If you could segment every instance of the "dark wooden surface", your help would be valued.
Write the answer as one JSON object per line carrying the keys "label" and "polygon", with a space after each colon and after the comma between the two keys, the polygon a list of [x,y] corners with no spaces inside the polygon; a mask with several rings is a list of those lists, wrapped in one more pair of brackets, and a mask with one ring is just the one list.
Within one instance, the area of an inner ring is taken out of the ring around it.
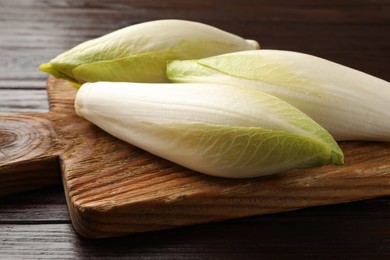
{"label": "dark wooden surface", "polygon": [[[258,40],[263,48],[286,49],[314,54],[369,73],[390,81],[390,0],[329,0],[325,1],[301,0],[218,1],[202,0],[181,1],[123,0],[0,0],[0,113],[16,113],[45,112],[48,108],[45,87],[47,76],[38,71],[37,66],[80,42],[128,25],[154,19],[171,18],[189,19],[207,23],[246,37]],[[70,223],[62,187],[52,187],[35,192],[31,192],[0,199],[0,259],[41,258],[97,258],[186,259],[232,259],[329,258],[344,258],[385,259],[390,257],[390,198],[381,198],[359,202],[306,209],[292,212],[189,227],[167,231],[153,232],[112,239],[88,240],[80,238],[74,231]]]}

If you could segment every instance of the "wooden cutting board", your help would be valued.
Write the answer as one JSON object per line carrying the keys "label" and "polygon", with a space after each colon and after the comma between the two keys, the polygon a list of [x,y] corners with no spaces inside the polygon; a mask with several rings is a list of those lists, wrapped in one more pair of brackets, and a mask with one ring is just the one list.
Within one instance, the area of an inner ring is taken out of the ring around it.
{"label": "wooden cutting board", "polygon": [[247,216],[279,212],[314,206],[361,200],[390,194],[390,144],[379,142],[344,142],[339,143],[345,154],[345,165],[341,167],[330,166],[307,170],[295,170],[269,177],[239,180],[213,177],[194,172],[157,157],[123,142],[109,135],[75,114],[73,104],[76,90],[64,81],[50,77],[48,81],[48,94],[51,112],[40,114],[16,115],[0,115],[0,196],[34,189],[54,184],[63,183],[73,225],[79,234],[85,237],[94,238],[116,236],[132,233],[173,228],[186,225],[218,221]]}

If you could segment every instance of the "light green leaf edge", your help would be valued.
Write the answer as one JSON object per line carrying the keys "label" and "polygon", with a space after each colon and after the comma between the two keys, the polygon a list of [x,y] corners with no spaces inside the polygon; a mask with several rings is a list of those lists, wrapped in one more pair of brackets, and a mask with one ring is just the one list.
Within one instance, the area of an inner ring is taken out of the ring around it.
{"label": "light green leaf edge", "polygon": [[[226,126],[197,123],[189,124],[176,124],[166,124],[154,125],[152,131],[154,136],[161,136],[170,143],[169,149],[177,149],[178,152],[187,156],[192,160],[194,164],[209,164],[224,168],[227,170],[235,169],[237,170],[256,169],[260,172],[274,173],[294,168],[304,168],[321,166],[330,164],[341,165],[344,163],[344,157],[341,151],[337,152],[327,143],[317,139],[303,135],[279,131],[270,130],[257,127],[246,127]],[[253,172],[248,174],[252,175],[257,173]]]}
{"label": "light green leaf edge", "polygon": [[165,51],[158,52],[153,52],[134,55],[119,59],[95,62],[87,64],[83,64],[76,67],[72,72],[76,80],[83,83],[88,82],[106,81],[119,82],[144,82],[157,83],[168,82],[165,72],[166,68],[166,60],[171,59],[175,57],[173,52]]}

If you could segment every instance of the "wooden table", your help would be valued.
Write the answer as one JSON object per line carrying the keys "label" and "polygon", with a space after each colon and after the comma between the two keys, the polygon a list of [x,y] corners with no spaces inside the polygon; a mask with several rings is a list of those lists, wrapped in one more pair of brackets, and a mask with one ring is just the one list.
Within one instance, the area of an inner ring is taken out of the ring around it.
{"label": "wooden table", "polygon": [[[48,76],[38,71],[38,65],[79,43],[125,26],[149,20],[172,18],[194,20],[210,24],[244,37],[258,40],[263,48],[299,51],[317,55],[366,72],[390,81],[390,2],[386,0],[298,0],[294,1],[280,0],[239,1],[195,0],[187,1],[167,0],[163,1],[141,0],[34,0],[0,0],[0,113],[19,113],[44,112],[48,110],[45,82]],[[91,240],[81,238],[74,231],[70,222],[62,187],[49,187],[45,189],[0,199],[0,259],[41,258],[103,258],[107,257],[153,259],[218,259],[343,258],[349,257],[369,259],[390,258],[390,197],[381,198],[345,204],[312,208],[285,213],[247,218],[219,223],[198,225],[166,231],[144,233],[118,238]]]}

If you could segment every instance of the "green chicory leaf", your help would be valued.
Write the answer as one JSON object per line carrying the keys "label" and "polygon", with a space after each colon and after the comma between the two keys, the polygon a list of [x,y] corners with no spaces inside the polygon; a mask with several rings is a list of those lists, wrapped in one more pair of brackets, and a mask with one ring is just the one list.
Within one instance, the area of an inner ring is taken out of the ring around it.
{"label": "green chicory leaf", "polygon": [[235,35],[205,24],[182,20],[158,20],[130,26],[110,33],[98,38],[87,41],[59,55],[48,63],[40,65],[40,70],[56,77],[65,79],[77,86],[86,82],[109,81],[142,82],[168,82],[165,73],[167,61],[177,59],[196,59],[236,51],[259,49],[258,43],[252,40],[247,40]]}
{"label": "green chicory leaf", "polygon": [[78,114],[118,138],[152,153],[193,170],[215,176],[234,178],[248,178],[276,173],[296,168],[312,167],[330,164],[343,164],[343,153],[329,133],[306,115],[291,105],[275,97],[255,89],[217,84],[161,84],[98,82],[84,84],[77,93],[75,107]]}

